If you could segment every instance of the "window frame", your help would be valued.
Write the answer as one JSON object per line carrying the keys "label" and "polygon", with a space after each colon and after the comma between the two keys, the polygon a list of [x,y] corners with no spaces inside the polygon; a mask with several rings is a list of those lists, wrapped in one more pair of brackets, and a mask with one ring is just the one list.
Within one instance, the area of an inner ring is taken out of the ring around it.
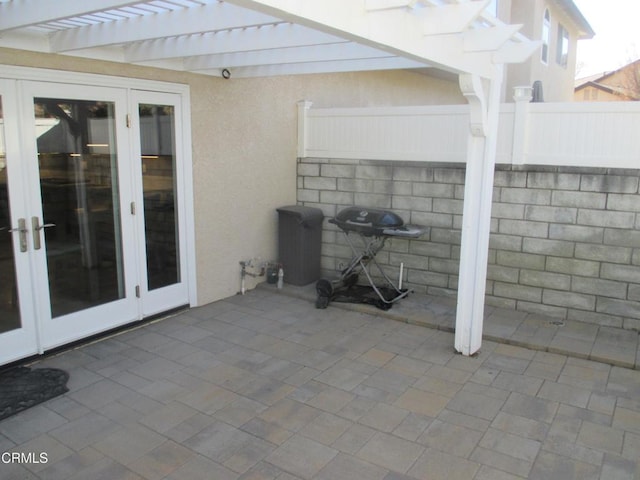
{"label": "window frame", "polygon": [[565,68],[568,66],[568,61],[570,42],[570,36],[568,30],[563,25],[559,23],[557,31],[558,33],[556,55],[556,62],[561,66]]}
{"label": "window frame", "polygon": [[549,52],[551,32],[551,18],[550,13],[547,7],[544,12],[543,17],[541,36],[542,43],[541,54],[541,62],[547,66],[549,62]]}

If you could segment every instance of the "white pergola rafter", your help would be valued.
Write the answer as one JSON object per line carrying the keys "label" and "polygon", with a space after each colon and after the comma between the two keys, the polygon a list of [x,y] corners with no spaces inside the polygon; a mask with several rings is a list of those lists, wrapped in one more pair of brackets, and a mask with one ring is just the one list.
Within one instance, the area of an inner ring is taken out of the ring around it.
{"label": "white pergola rafter", "polygon": [[[330,71],[335,73],[346,72],[356,72],[376,70],[388,70],[411,69],[423,67],[421,63],[393,56],[370,59],[357,59],[307,62],[300,63],[262,64],[253,66],[239,67],[230,69],[232,78],[245,78],[274,76],[324,73]],[[214,75],[219,75],[222,69],[214,69],[210,71],[205,70],[200,73],[208,73]]]}
{"label": "white pergola rafter", "polygon": [[319,32],[302,26],[289,23],[281,23],[273,25],[241,28],[200,34],[178,36],[131,43],[124,46],[125,60],[132,63],[154,60],[183,57],[187,51],[190,56],[212,55],[272,49],[282,49],[295,47],[318,46],[346,41],[338,37]]}
{"label": "white pergola rafter", "polygon": [[108,22],[55,32],[50,35],[51,51],[57,53],[81,49],[96,48],[113,45],[124,44],[146,40],[217,31],[260,25],[274,24],[280,22],[278,18],[269,16],[255,11],[249,11],[224,3],[216,3],[184,9]]}
{"label": "white pergola rafter", "polygon": [[60,0],[52,1],[32,0],[23,0],[19,2],[0,3],[0,31],[12,30],[50,22],[58,21],[83,15],[87,15],[108,10],[125,7],[139,3],[139,1],[125,0]]}
{"label": "white pergola rafter", "polygon": [[299,63],[310,63],[308,59],[313,59],[313,62],[322,62],[352,60],[350,61],[383,58],[391,57],[378,50],[351,43],[342,43],[292,47],[287,48],[228,53],[214,55],[196,56],[185,59],[185,69],[191,71],[204,70],[214,68],[231,68],[261,65],[273,65]]}

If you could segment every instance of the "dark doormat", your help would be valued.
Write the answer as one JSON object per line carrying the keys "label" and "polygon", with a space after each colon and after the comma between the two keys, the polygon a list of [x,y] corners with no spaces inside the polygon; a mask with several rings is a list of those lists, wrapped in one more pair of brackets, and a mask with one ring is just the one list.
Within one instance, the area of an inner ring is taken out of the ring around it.
{"label": "dark doormat", "polygon": [[0,420],[1,420],[68,391],[66,384],[69,378],[68,373],[62,370],[51,368],[31,369],[27,367],[17,367],[0,374]]}

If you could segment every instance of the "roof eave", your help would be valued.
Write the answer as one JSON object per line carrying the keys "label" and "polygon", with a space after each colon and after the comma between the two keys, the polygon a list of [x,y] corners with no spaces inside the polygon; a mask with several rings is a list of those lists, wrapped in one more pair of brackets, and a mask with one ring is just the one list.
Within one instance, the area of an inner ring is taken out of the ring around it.
{"label": "roof eave", "polygon": [[553,0],[557,6],[567,14],[575,24],[578,29],[578,39],[580,40],[593,38],[596,33],[584,16],[572,0]]}

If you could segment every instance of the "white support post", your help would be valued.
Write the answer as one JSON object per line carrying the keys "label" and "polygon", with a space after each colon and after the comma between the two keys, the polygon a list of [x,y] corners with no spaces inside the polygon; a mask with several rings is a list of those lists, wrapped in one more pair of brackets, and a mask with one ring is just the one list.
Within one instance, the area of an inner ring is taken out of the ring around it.
{"label": "white support post", "polygon": [[297,145],[297,157],[302,158],[306,157],[307,143],[307,127],[308,125],[307,114],[312,105],[312,101],[300,101],[297,103],[298,109],[298,122]]}
{"label": "white support post", "polygon": [[494,74],[490,81],[489,93],[485,93],[481,78],[473,75],[459,75],[460,89],[469,102],[471,110],[467,154],[459,277],[455,337],[455,349],[467,357],[477,353],[481,347],[484,315],[484,303],[491,217],[493,186],[502,77],[503,69],[502,65],[496,65]]}
{"label": "white support post", "polygon": [[512,164],[517,165],[524,165],[528,140],[528,129],[529,107],[532,97],[532,87],[526,86],[514,87],[514,94],[513,98],[515,102],[514,124],[513,133],[512,156]]}

